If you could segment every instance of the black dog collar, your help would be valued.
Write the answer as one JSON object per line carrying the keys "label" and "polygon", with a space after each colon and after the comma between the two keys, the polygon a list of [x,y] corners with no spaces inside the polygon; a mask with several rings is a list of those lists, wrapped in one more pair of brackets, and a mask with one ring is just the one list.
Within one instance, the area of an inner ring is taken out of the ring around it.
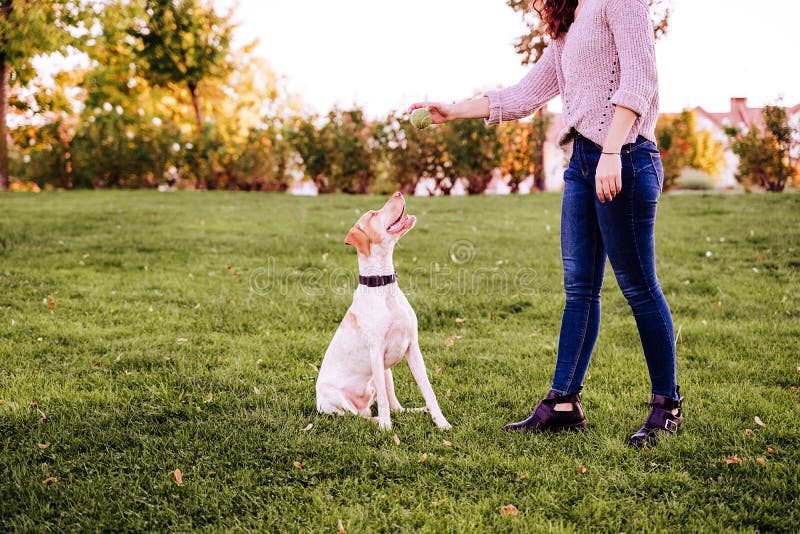
{"label": "black dog collar", "polygon": [[359,284],[364,285],[368,287],[378,287],[388,285],[397,281],[397,275],[398,274],[394,273],[390,275],[381,275],[365,276],[359,275]]}

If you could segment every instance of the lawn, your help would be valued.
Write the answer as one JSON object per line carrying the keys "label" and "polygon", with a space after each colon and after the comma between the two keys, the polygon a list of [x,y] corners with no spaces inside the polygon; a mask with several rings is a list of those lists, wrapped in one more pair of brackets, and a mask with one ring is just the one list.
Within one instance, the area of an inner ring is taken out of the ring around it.
{"label": "lawn", "polygon": [[[603,325],[583,395],[589,430],[570,435],[508,435],[499,430],[504,423],[525,416],[549,387],[563,302],[558,238],[560,195],[408,199],[408,210],[420,219],[394,252],[399,279],[419,317],[421,345],[434,389],[453,429],[443,434],[424,413],[394,414],[390,433],[361,418],[316,415],[314,381],[325,349],[350,302],[357,270],[354,250],[342,241],[361,210],[380,207],[384,198],[339,196],[300,199],[277,194],[114,192],[0,194],[0,531],[138,531],[239,530],[349,532],[386,531],[797,531],[800,488],[800,222],[800,194],[662,197],[657,228],[658,268],[678,332],[679,383],[686,398],[684,433],[639,452],[623,445],[645,416],[650,387],[633,320],[609,269],[603,294]],[[394,372],[399,399],[410,408],[423,402],[404,362]],[[511,503],[519,514],[500,514]]]}

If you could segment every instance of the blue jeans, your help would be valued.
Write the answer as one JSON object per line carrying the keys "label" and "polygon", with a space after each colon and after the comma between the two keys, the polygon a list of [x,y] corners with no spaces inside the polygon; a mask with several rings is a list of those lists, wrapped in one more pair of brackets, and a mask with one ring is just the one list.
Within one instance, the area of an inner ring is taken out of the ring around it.
{"label": "blue jeans", "polygon": [[675,340],[671,313],[656,276],[654,234],[657,204],[663,184],[663,170],[658,149],[653,142],[639,136],[635,142],[624,146],[621,152],[621,169],[622,191],[610,202],[601,203],[595,193],[595,172],[602,150],[600,146],[576,133],[573,153],[564,177],[561,223],[561,243],[566,301],[562,319],[557,361],[552,389],[561,394],[572,394],[581,388],[598,335],[601,315],[600,294],[607,256],[610,261],[618,283],[634,315],[649,372],[653,393],[677,398]]}

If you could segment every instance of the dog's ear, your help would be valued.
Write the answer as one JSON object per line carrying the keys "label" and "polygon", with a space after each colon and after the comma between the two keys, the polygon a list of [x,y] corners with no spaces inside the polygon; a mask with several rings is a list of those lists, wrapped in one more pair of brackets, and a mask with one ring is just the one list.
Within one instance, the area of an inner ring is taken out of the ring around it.
{"label": "dog's ear", "polygon": [[353,246],[362,254],[369,257],[370,251],[370,240],[366,233],[363,229],[356,225],[349,232],[345,240],[345,243]]}

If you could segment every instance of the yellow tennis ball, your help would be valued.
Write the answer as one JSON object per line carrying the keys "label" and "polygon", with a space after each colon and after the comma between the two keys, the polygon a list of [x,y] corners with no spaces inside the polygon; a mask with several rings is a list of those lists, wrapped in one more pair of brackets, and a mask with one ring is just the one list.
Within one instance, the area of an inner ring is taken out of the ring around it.
{"label": "yellow tennis ball", "polygon": [[412,125],[419,129],[424,129],[428,127],[432,124],[433,119],[431,113],[426,109],[422,108],[418,108],[413,111],[410,118]]}

